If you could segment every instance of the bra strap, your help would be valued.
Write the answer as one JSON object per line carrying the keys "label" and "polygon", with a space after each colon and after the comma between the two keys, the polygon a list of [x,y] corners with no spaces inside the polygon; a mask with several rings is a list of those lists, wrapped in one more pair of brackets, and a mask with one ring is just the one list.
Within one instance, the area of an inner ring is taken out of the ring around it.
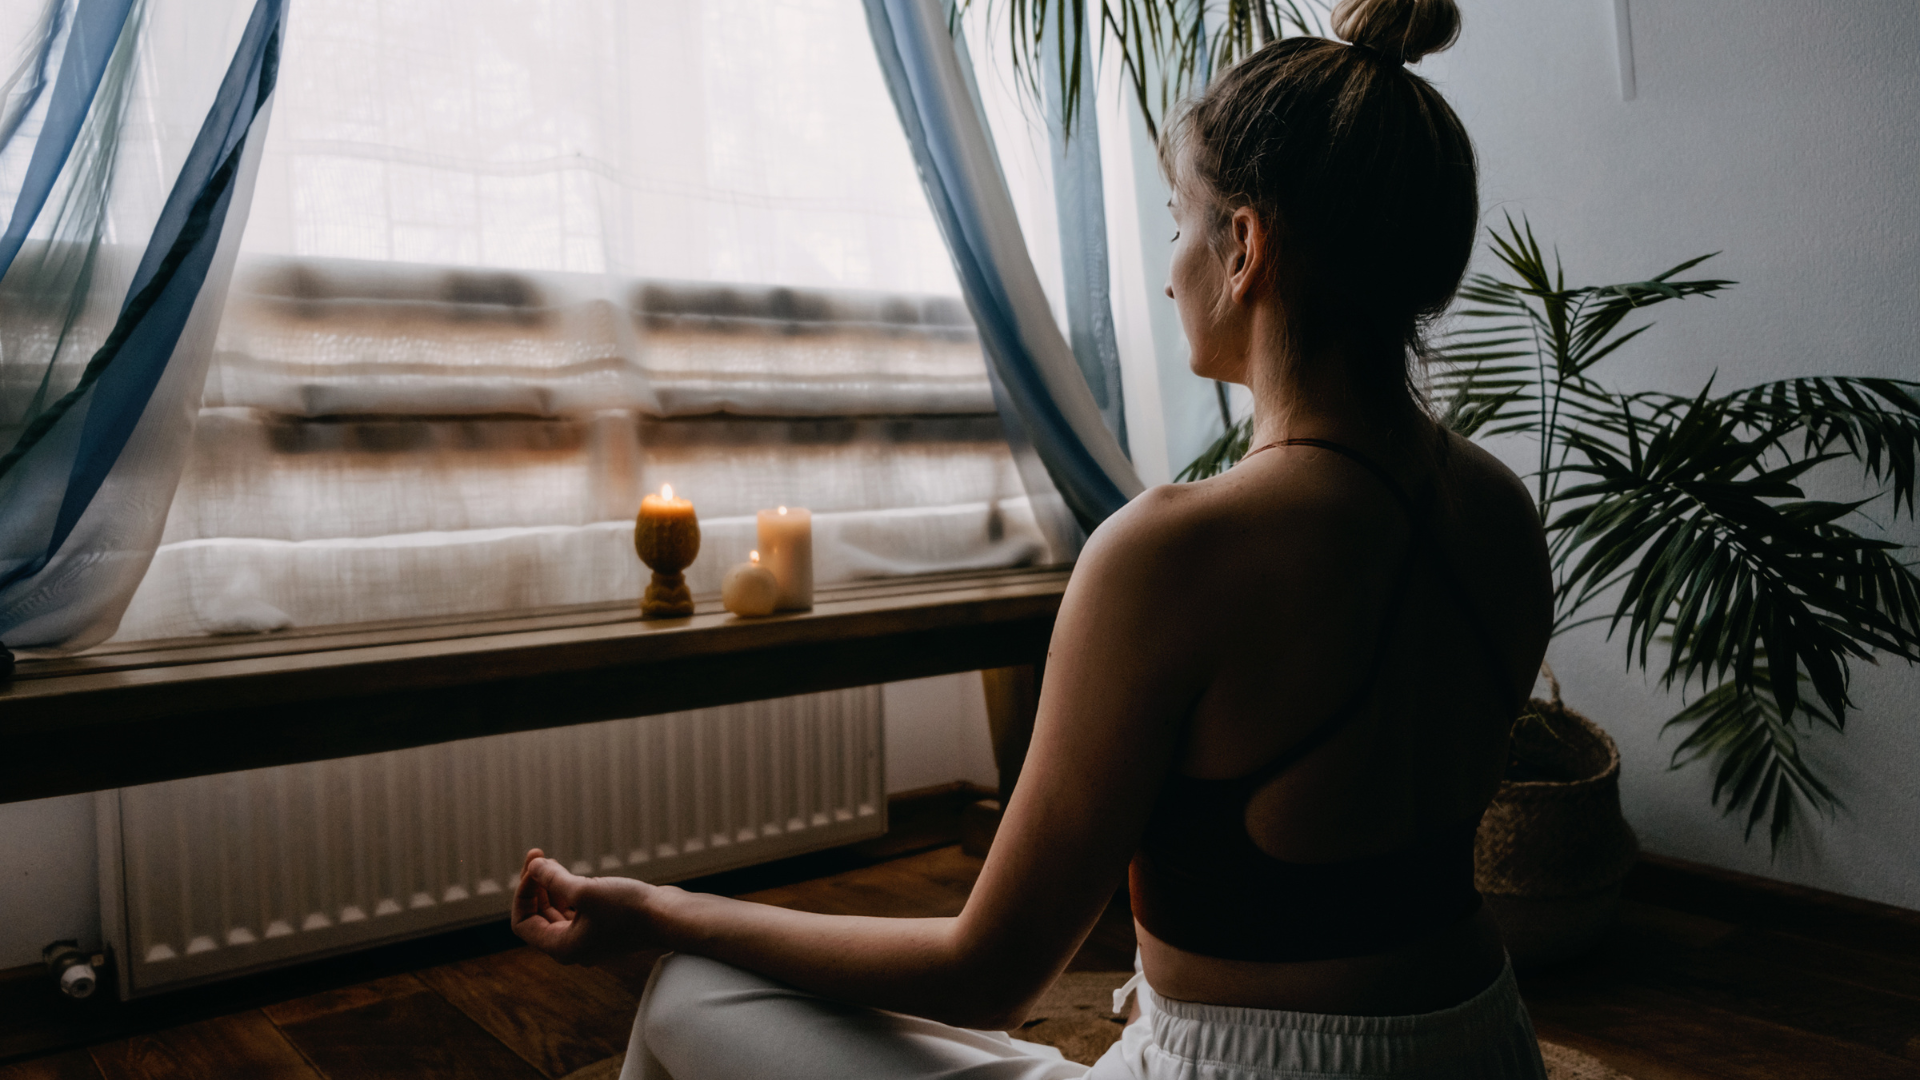
{"label": "bra strap", "polygon": [[1413,524],[1417,527],[1419,518],[1412,500],[1405,490],[1391,474],[1367,456],[1348,446],[1328,440],[1302,437],[1285,439],[1262,445],[1242,456],[1242,460],[1266,450],[1281,446],[1307,445],[1342,455],[1361,466],[1376,477],[1398,503]]}
{"label": "bra strap", "polygon": [[[1511,688],[1515,683],[1506,661],[1466,587],[1436,544],[1428,542],[1435,555],[1434,562],[1442,580],[1478,641],[1484,656],[1497,680],[1503,696],[1510,700],[1510,714],[1518,717],[1525,700],[1514,699]],[[1431,540],[1431,534],[1406,493],[1384,469],[1356,450],[1327,440],[1301,438],[1284,440],[1269,445],[1309,445],[1341,454],[1373,473],[1394,496],[1408,516],[1415,541]]]}
{"label": "bra strap", "polygon": [[1412,501],[1395,479],[1381,467],[1356,450],[1331,441],[1311,438],[1297,438],[1270,443],[1250,452],[1247,456],[1281,445],[1309,445],[1346,456],[1374,475],[1400,506],[1408,521],[1408,545],[1381,618],[1373,652],[1360,683],[1339,708],[1317,727],[1282,751],[1258,770],[1240,779],[1247,787],[1258,788],[1315,750],[1359,714],[1360,707],[1386,660],[1390,641],[1411,584],[1413,564],[1417,556],[1423,531]]}
{"label": "bra strap", "polygon": [[[1328,719],[1240,782],[1257,789],[1312,752],[1352,720],[1386,660],[1388,644],[1409,590],[1414,560],[1430,535],[1410,496],[1390,473],[1361,452],[1337,442],[1315,438],[1289,438],[1263,445],[1245,454],[1242,459],[1279,446],[1306,445],[1340,454],[1367,470],[1383,485],[1408,518],[1409,544],[1385,610],[1372,657],[1359,687]],[[1472,599],[1443,554],[1435,547],[1435,561],[1442,579],[1467,620],[1505,696],[1511,698],[1514,682],[1506,663]],[[1514,701],[1511,713],[1517,717],[1522,702]]]}
{"label": "bra strap", "polygon": [[1380,627],[1373,653],[1360,683],[1336,711],[1306,735],[1283,750],[1258,770],[1241,778],[1239,782],[1250,788],[1259,788],[1311,753],[1357,716],[1368,692],[1373,686],[1388,654],[1388,647],[1410,584],[1414,548],[1410,541],[1409,553],[1397,575],[1386,609],[1382,612]]}

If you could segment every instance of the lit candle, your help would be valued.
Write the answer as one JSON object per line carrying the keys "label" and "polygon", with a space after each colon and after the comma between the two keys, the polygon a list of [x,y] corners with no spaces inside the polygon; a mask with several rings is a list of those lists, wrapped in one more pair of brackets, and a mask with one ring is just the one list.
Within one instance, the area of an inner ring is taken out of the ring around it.
{"label": "lit candle", "polygon": [[761,565],[758,550],[749,554],[749,562],[740,564],[729,570],[722,583],[722,602],[727,611],[740,616],[766,616],[777,610],[778,584],[773,574]]}
{"label": "lit candle", "polygon": [[635,547],[640,558],[654,572],[641,602],[642,618],[689,616],[693,614],[693,602],[682,572],[696,558],[700,545],[700,532],[693,505],[689,500],[675,498],[670,485],[663,485],[660,494],[644,496],[636,521]]}
{"label": "lit candle", "polygon": [[811,512],[803,508],[781,506],[774,510],[762,510],[757,513],[758,543],[766,565],[778,584],[777,608],[782,610],[807,609],[813,607],[813,574]]}

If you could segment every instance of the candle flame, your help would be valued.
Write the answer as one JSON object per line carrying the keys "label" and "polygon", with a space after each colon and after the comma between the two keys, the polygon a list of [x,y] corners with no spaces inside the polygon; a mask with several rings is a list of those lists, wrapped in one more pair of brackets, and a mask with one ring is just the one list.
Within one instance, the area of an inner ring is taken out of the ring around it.
{"label": "candle flame", "polygon": [[661,497],[663,500],[670,501],[674,498],[673,494],[673,490],[670,484],[663,484],[661,491]]}
{"label": "candle flame", "polygon": [[756,549],[755,551],[749,551],[749,558],[751,563],[757,566],[761,560],[759,554]]}
{"label": "candle flame", "polygon": [[784,506],[779,506],[777,510],[778,514],[783,515],[788,515],[788,508]]}

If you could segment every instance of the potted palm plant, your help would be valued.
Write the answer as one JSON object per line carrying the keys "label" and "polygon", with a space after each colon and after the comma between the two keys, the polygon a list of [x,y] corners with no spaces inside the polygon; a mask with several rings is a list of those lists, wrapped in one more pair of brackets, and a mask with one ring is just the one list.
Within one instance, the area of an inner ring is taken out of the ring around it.
{"label": "potted palm plant", "polygon": [[[1630,317],[1660,303],[1717,293],[1734,282],[1678,277],[1712,256],[1690,259],[1646,281],[1569,288],[1557,259],[1551,269],[1530,228],[1509,222],[1491,235],[1492,252],[1511,276],[1474,274],[1463,291],[1459,323],[1443,344],[1433,385],[1447,424],[1465,436],[1517,435],[1533,440],[1535,496],[1551,545],[1556,578],[1556,634],[1597,621],[1623,635],[1630,662],[1657,675],[1662,686],[1698,692],[1665,726],[1686,733],[1674,750],[1673,765],[1709,760],[1715,768],[1711,802],[1743,817],[1747,836],[1764,821],[1776,847],[1803,810],[1827,812],[1839,801],[1798,750],[1804,731],[1845,728],[1851,662],[1875,660],[1875,651],[1920,661],[1920,580],[1899,557],[1901,545],[1858,532],[1867,506],[1885,499],[1892,515],[1914,515],[1915,449],[1920,443],[1920,383],[1853,376],[1798,376],[1722,392],[1710,382],[1693,396],[1613,389],[1595,378],[1595,368],[1653,325],[1625,326]],[[1853,470],[1874,494],[1845,502],[1807,497],[1801,479],[1828,464]]]}

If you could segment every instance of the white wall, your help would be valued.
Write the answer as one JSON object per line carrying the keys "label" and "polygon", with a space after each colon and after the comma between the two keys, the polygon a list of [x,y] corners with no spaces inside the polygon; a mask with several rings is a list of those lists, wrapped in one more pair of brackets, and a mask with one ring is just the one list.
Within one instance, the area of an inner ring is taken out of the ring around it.
{"label": "white wall", "polygon": [[41,948],[58,939],[77,939],[83,949],[98,948],[100,941],[94,806],[94,796],[87,794],[0,805],[0,970],[41,961]]}
{"label": "white wall", "polygon": [[977,672],[887,684],[884,693],[887,787],[890,794],[963,780],[997,789],[998,775],[993,759],[982,681]]}
{"label": "white wall", "polygon": [[[1613,0],[1462,0],[1466,27],[1458,46],[1423,65],[1466,121],[1480,151],[1487,223],[1526,213],[1542,240],[1557,243],[1577,284],[1641,279],[1695,254],[1723,251],[1700,272],[1741,282],[1718,300],[1691,300],[1658,312],[1659,324],[1605,373],[1616,385],[1693,392],[1716,370],[1723,388],[1794,374],[1851,373],[1920,378],[1920,68],[1920,6],[1909,0],[1769,0],[1630,0],[1637,96],[1624,102],[1617,73]],[[1648,850],[1920,909],[1920,676],[1901,663],[1855,669],[1856,712],[1844,737],[1813,739],[1811,750],[1850,808],[1771,859],[1764,837],[1743,843],[1740,826],[1708,808],[1709,773],[1701,768],[1667,771],[1674,736],[1660,737],[1659,725],[1680,703],[1625,667],[1623,647],[1592,633],[1557,640],[1550,655],[1571,704],[1607,727],[1622,746],[1626,811]],[[1916,530],[1902,521],[1893,534],[1911,542]]]}
{"label": "white wall", "polygon": [[[64,938],[77,938],[86,949],[100,944],[94,797],[88,794],[0,805],[0,970],[39,962],[43,945]],[[980,678],[975,672],[887,685],[883,690],[888,791],[892,793],[967,779],[991,787],[997,785]]]}

